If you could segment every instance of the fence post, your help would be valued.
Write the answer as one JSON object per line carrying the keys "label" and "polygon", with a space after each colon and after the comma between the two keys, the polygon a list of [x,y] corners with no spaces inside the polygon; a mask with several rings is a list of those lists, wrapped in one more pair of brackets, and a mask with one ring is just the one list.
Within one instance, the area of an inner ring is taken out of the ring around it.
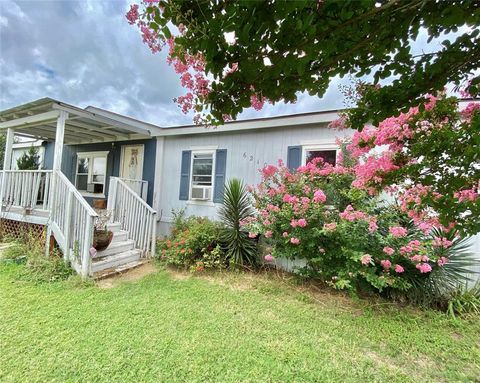
{"label": "fence post", "polygon": [[73,191],[68,189],[65,210],[64,228],[65,232],[65,243],[64,260],[66,264],[70,259],[70,241],[72,229],[71,224],[72,217],[73,211],[72,212]]}
{"label": "fence post", "polygon": [[155,211],[152,215],[152,240],[151,249],[152,257],[155,257],[156,247],[156,228],[157,224],[156,219],[156,213]]}
{"label": "fence post", "polygon": [[92,244],[93,237],[93,233],[94,217],[88,215],[86,223],[85,233],[84,244],[82,251],[81,272],[82,278],[86,278],[89,276],[90,270],[91,259],[90,252],[90,248]]}
{"label": "fence post", "polygon": [[107,204],[107,211],[110,213],[109,222],[113,223],[114,221],[114,212],[116,203],[117,193],[117,179],[114,177],[110,177],[109,188]]}

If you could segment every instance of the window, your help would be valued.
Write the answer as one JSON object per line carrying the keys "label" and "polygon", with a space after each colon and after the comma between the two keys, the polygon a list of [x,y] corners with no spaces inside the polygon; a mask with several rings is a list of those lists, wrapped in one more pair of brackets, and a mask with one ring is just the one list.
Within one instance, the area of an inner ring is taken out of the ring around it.
{"label": "window", "polygon": [[190,199],[195,200],[204,200],[208,201],[212,200],[213,190],[213,180],[214,158],[214,152],[210,151],[211,152],[192,152],[191,177]]}
{"label": "window", "polygon": [[92,152],[88,153],[77,153],[76,187],[79,191],[96,194],[104,194],[105,187],[107,160],[108,152]]}
{"label": "window", "polygon": [[312,161],[313,159],[318,158],[322,158],[325,162],[335,166],[336,162],[337,152],[337,148],[333,145],[314,145],[312,146],[304,146],[302,156],[302,164],[305,165]]}

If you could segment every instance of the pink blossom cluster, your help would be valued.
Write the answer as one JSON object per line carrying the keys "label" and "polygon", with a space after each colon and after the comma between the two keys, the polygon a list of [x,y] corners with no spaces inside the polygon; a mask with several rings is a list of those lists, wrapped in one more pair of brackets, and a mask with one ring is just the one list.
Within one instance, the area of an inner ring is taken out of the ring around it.
{"label": "pink blossom cluster", "polygon": [[295,219],[291,221],[290,225],[294,228],[299,227],[303,228],[307,226],[307,220],[303,218],[296,220]]}
{"label": "pink blossom cluster", "polygon": [[433,239],[432,244],[433,247],[443,248],[446,249],[452,246],[453,242],[444,237],[437,237]]}
{"label": "pink blossom cluster", "polygon": [[474,202],[478,199],[479,195],[478,190],[477,188],[473,188],[471,189],[467,189],[459,191],[454,193],[454,197],[460,202],[468,201],[473,202]]}
{"label": "pink blossom cluster", "polygon": [[325,231],[329,231],[329,232],[333,231],[337,228],[337,224],[334,222],[330,222],[332,223],[325,223],[323,227]]}
{"label": "pink blossom cluster", "polygon": [[432,270],[432,268],[430,264],[428,263],[418,263],[416,266],[416,267],[420,272],[421,273],[430,273]]}
{"label": "pink blossom cluster", "polygon": [[369,217],[368,216],[367,214],[361,211],[357,211],[350,205],[348,205],[343,212],[339,213],[339,216],[343,219],[347,220],[348,221],[365,220]]}
{"label": "pink blossom cluster", "polygon": [[391,227],[389,228],[389,232],[393,237],[398,238],[404,237],[406,236],[408,232],[407,229],[404,228],[400,226],[394,226],[396,227]]}
{"label": "pink blossom cluster", "polygon": [[476,102],[472,102],[468,104],[467,104],[465,108],[461,111],[461,117],[467,121],[471,121],[472,118],[475,112],[480,111],[480,103]]}

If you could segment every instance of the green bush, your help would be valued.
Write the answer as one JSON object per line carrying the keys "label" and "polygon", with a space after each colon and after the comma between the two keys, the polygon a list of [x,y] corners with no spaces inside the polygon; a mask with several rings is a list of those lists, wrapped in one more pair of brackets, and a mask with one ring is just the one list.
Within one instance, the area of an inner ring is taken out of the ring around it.
{"label": "green bush", "polygon": [[170,237],[158,243],[158,257],[167,264],[174,266],[192,270],[201,271],[207,268],[223,268],[227,265],[225,255],[219,245],[218,239],[220,235],[221,225],[206,218],[196,217],[182,218],[176,220]]}

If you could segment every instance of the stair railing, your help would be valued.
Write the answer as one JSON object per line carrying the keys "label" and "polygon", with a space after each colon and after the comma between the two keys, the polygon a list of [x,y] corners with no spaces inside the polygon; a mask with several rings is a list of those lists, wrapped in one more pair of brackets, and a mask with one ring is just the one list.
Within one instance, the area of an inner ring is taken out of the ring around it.
{"label": "stair railing", "polygon": [[73,268],[80,274],[85,277],[91,274],[91,259],[90,250],[93,242],[93,238],[95,221],[98,215],[74,186],[61,171],[57,170],[54,173],[54,178],[52,194],[55,199],[51,206],[51,217],[50,227],[57,242],[64,255],[64,259],[70,262]]}
{"label": "stair railing", "polygon": [[0,201],[5,205],[27,209],[49,211],[49,190],[52,171],[50,170],[1,170],[0,195]]}
{"label": "stair railing", "polygon": [[121,179],[117,177],[110,177],[108,196],[107,208],[111,213],[110,222],[119,222],[122,230],[128,231],[128,238],[135,240],[135,248],[142,250],[142,256],[155,255],[156,237],[156,211],[149,206],[138,194]]}

